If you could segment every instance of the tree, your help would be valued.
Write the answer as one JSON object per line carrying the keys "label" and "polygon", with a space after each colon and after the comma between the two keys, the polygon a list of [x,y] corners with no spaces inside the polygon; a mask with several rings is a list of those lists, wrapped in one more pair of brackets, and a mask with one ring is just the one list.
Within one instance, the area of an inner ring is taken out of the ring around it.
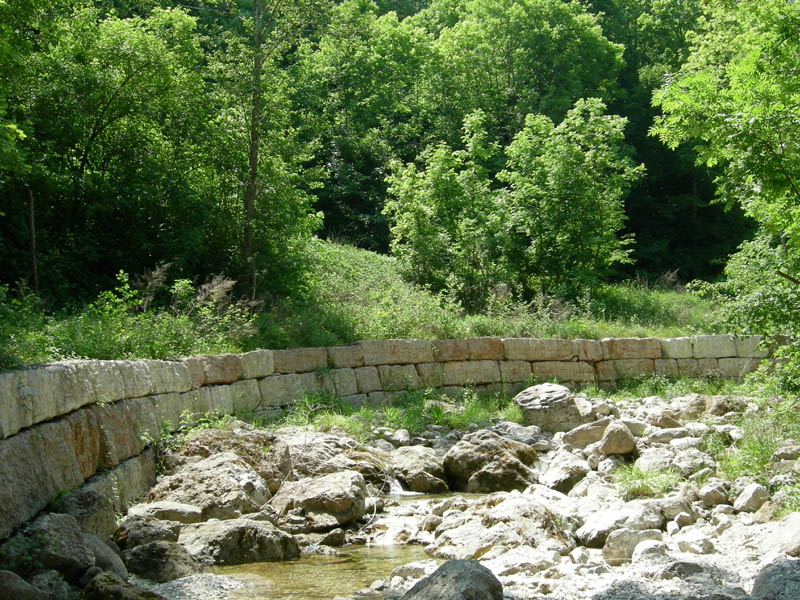
{"label": "tree", "polygon": [[582,99],[577,102],[557,127],[544,115],[529,115],[523,128],[507,148],[508,165],[497,177],[510,185],[501,197],[510,221],[508,225],[514,233],[512,246],[507,249],[511,270],[525,275],[524,286],[528,292],[544,292],[570,297],[603,278],[613,265],[629,261],[631,238],[618,237],[625,223],[624,198],[632,183],[644,175],[644,167],[634,165],[624,146],[625,118],[604,115],[605,105],[598,99]]}

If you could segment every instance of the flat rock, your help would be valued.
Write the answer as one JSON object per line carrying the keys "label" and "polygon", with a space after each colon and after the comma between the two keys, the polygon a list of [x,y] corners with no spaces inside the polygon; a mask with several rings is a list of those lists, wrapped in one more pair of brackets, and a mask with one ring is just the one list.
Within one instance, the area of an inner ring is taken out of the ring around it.
{"label": "flat rock", "polygon": [[78,596],[76,600],[165,600],[163,596],[148,590],[122,580],[119,576],[113,573],[103,572],[94,577]]}
{"label": "flat rock", "polygon": [[167,521],[147,516],[126,516],[112,536],[113,540],[121,550],[127,550],[154,541],[160,540],[177,542],[180,530],[181,524],[176,521]]}
{"label": "flat rock", "polygon": [[173,521],[181,523],[195,523],[203,520],[203,512],[197,505],[164,500],[139,504],[132,506],[128,509],[127,514],[132,517],[152,518],[164,521]]}
{"label": "flat rock", "polygon": [[183,527],[180,536],[180,542],[192,556],[205,563],[221,565],[232,565],[257,562],[285,560],[298,557],[300,553],[297,541],[290,535],[280,530],[268,522],[241,518],[222,521],[215,520]]}
{"label": "flat rock", "polygon": [[123,552],[122,558],[129,572],[136,574],[156,582],[165,582],[202,572],[203,568],[201,563],[196,559],[184,548],[176,543],[162,540],[148,543]]}

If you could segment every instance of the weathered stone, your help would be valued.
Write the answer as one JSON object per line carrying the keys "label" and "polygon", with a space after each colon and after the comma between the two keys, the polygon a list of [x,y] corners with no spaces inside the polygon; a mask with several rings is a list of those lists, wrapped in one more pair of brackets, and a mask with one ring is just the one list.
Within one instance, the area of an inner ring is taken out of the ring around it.
{"label": "weathered stone", "polygon": [[738,512],[754,512],[761,508],[762,505],[769,500],[769,492],[761,485],[756,482],[746,486],[737,497],[734,503],[734,509]]}
{"label": "weathered stone", "polygon": [[720,358],[718,361],[720,375],[725,378],[736,379],[742,379],[746,374],[756,371],[760,364],[760,359],[752,358]]}
{"label": "weathered stone", "polygon": [[108,498],[97,492],[85,487],[81,487],[61,497],[54,503],[53,512],[68,514],[76,519],[82,531],[94,534],[104,539],[108,538],[116,528],[115,516],[113,508]]}
{"label": "weathered stone", "polygon": [[620,359],[611,361],[617,378],[629,379],[639,377],[651,375],[655,373],[655,364],[653,359]]}
{"label": "weathered stone", "polygon": [[293,537],[277,528],[269,522],[242,518],[222,521],[213,520],[184,527],[180,534],[180,542],[190,554],[202,562],[219,565],[232,565],[257,562],[285,560],[298,557],[300,553],[297,542]]}
{"label": "weathered stone", "polygon": [[374,366],[366,366],[354,369],[357,383],[358,392],[364,394],[377,391],[382,391],[381,383],[377,368]]}
{"label": "weathered stone", "polygon": [[106,468],[114,467],[122,461],[138,454],[140,441],[134,428],[134,418],[126,401],[112,404],[95,405],[90,408],[94,413],[97,421],[100,434],[100,466]]}
{"label": "weathered stone", "polygon": [[625,522],[627,515],[624,511],[616,510],[604,510],[593,514],[591,519],[587,519],[581,527],[577,530],[575,535],[581,544],[589,548],[603,548],[610,533],[616,530]]}
{"label": "weathered stone", "polygon": [[478,361],[450,362],[444,364],[444,384],[447,386],[464,386],[472,384],[493,383],[501,381],[500,370],[496,361],[488,360],[482,360]]}
{"label": "weathered stone", "polygon": [[[122,550],[129,550],[141,545],[156,541],[166,541],[177,542],[181,526],[180,522],[159,519],[148,516],[141,516],[129,515],[124,518],[111,537],[112,541]],[[197,508],[197,517],[200,518],[200,512]]]}
{"label": "weathered stone", "polygon": [[603,350],[601,342],[599,340],[577,339],[575,343],[578,353],[576,358],[580,361],[584,361],[592,363],[600,361],[603,359]]}
{"label": "weathered stone", "polygon": [[255,379],[268,376],[274,373],[274,363],[272,350],[260,349],[248,352],[240,355],[241,371],[241,377],[244,379]]}
{"label": "weathered stone", "polygon": [[655,429],[646,439],[647,444],[655,444],[659,443],[662,444],[669,443],[677,439],[684,438],[689,436],[689,431],[684,427],[675,427],[671,428]]}
{"label": "weathered stone", "polygon": [[705,483],[699,490],[698,496],[705,506],[710,508],[722,504],[728,504],[728,492],[726,482],[717,478],[712,478]]}
{"label": "weathered stone", "polygon": [[273,361],[275,373],[285,374],[300,373],[306,373],[328,368],[328,355],[325,348],[291,348],[293,349],[277,350],[273,351]]}
{"label": "weathered stone", "polygon": [[463,361],[469,359],[469,351],[466,340],[454,339],[445,339],[441,340],[435,340],[432,342],[433,346],[433,354],[436,361],[440,362]]}
{"label": "weathered stone", "polygon": [[430,388],[440,388],[444,386],[444,367],[441,363],[437,363],[425,363],[417,364],[416,368],[423,387]]}
{"label": "weathered stone", "polygon": [[477,338],[466,338],[469,355],[469,360],[504,360],[504,345],[502,339],[490,337],[481,337]]}
{"label": "weathered stone", "polygon": [[364,361],[363,352],[361,346],[357,344],[352,344],[347,346],[329,347],[327,349],[329,363],[334,368],[349,368],[360,367],[364,365]]}
{"label": "weathered stone", "polygon": [[770,540],[768,548],[764,548],[765,551],[773,549],[793,557],[800,557],[800,512],[793,512],[781,520],[775,536]]}
{"label": "weathered stone", "polygon": [[710,358],[737,357],[737,352],[734,337],[729,335],[706,335],[693,338],[693,357],[699,359]]}
{"label": "weathered stone", "polygon": [[48,600],[49,596],[45,593],[30,584],[17,574],[10,571],[0,570],[0,596],[9,600]]}
{"label": "weathered stone", "polygon": [[124,579],[128,579],[128,572],[121,559],[108,544],[95,535],[84,533],[84,540],[91,549],[94,555],[95,565],[105,571],[111,571],[118,575]]}
{"label": "weathered stone", "polygon": [[206,384],[228,384],[238,380],[242,373],[242,363],[239,355],[233,354],[224,354],[220,355],[210,355],[204,356],[203,367],[204,367]]}
{"label": "weathered stone", "polygon": [[278,512],[280,525],[285,530],[298,532],[305,531],[325,531],[351,522],[364,515],[366,490],[363,475],[354,471],[343,471],[319,477],[284,483],[269,503]]}
{"label": "weathered stone", "polygon": [[604,360],[650,359],[655,359],[662,358],[660,340],[653,338],[603,338],[601,342]]}
{"label": "weathered stone", "polygon": [[612,421],[605,430],[599,448],[600,452],[606,455],[623,455],[632,452],[636,447],[635,439],[629,429],[620,421]]}
{"label": "weathered stone", "polygon": [[448,487],[445,481],[445,472],[442,460],[433,449],[422,446],[408,446],[399,448],[391,454],[391,467],[396,477],[411,491],[427,493],[438,493],[448,491]]}
{"label": "weathered stone", "polygon": [[136,574],[156,582],[165,582],[199,573],[203,570],[202,564],[184,548],[175,542],[160,540],[137,546],[122,553],[122,559],[129,572]]}
{"label": "weathered stone", "polygon": [[195,400],[192,405],[192,411],[194,415],[204,415],[208,413],[231,414],[233,410],[233,398],[230,385],[208,385],[196,391]]}
{"label": "weathered stone", "polygon": [[664,339],[660,340],[662,357],[665,359],[684,359],[693,358],[693,349],[692,338],[686,337]]}
{"label": "weathered stone", "polygon": [[679,377],[679,372],[677,362],[675,359],[656,359],[654,362],[654,371],[656,375],[673,378]]}
{"label": "weathered stone", "polygon": [[437,600],[446,599],[481,600],[503,600],[503,586],[490,570],[473,560],[452,560],[446,562],[431,575],[419,581],[403,596],[401,600]]}
{"label": "weathered stone", "polygon": [[656,529],[642,530],[636,530],[625,528],[621,528],[610,533],[603,548],[603,557],[606,562],[611,565],[620,565],[630,561],[634,550],[638,544],[646,540],[653,540],[662,541],[662,532]]}
{"label": "weathered stone", "polygon": [[517,361],[503,361],[499,362],[501,380],[505,383],[514,383],[527,381],[532,372],[530,363],[525,361]]}
{"label": "weathered stone", "polygon": [[695,554],[709,554],[715,551],[714,544],[702,530],[694,526],[690,526],[683,529],[672,538],[677,545],[680,551]]}
{"label": "weathered stone", "polygon": [[664,472],[670,469],[675,456],[675,451],[670,448],[662,447],[657,447],[653,448],[648,448],[642,451],[639,457],[634,463],[636,467],[643,471],[652,472]]}
{"label": "weathered stone", "polygon": [[507,338],[503,340],[505,351],[505,359],[510,360],[521,360],[530,362],[539,361],[571,361],[577,359],[578,351],[576,344],[572,340],[552,339],[518,338]]}
{"label": "weathered stone", "polygon": [[[203,517],[202,511],[199,507],[192,504],[178,502],[166,500],[158,501],[139,504],[132,506],[128,509],[128,516],[134,518],[139,518],[146,519],[150,518],[165,521],[170,521],[182,523],[195,523],[201,521]],[[157,538],[160,539],[169,539],[167,538]]]}
{"label": "weathered stone", "polygon": [[523,411],[526,425],[535,425],[548,432],[566,431],[595,420],[591,403],[585,396],[573,394],[569,389],[560,385],[547,383],[529,387],[515,396],[513,400]]}
{"label": "weathered stone", "polygon": [[608,425],[612,422],[611,419],[606,418],[576,427],[565,433],[562,439],[563,443],[576,448],[584,448],[589,445],[600,441]]}
{"label": "weathered stone", "polygon": [[362,350],[364,358],[364,365],[399,364],[412,364],[430,362],[434,362],[432,341],[427,340],[405,339],[395,339],[393,340],[372,340],[362,341],[358,343]]}
{"label": "weathered stone", "polygon": [[270,493],[261,477],[247,464],[233,452],[224,452],[188,465],[175,474],[162,478],[148,494],[148,501],[168,500],[196,506],[201,509],[204,519],[215,518],[235,518],[247,513],[255,512],[269,499]]}
{"label": "weathered stone", "polygon": [[712,415],[721,416],[731,412],[742,412],[746,406],[746,401],[742,398],[734,396],[724,396],[718,395],[716,396],[705,396],[705,403],[706,413]]}
{"label": "weathered stone", "polygon": [[355,374],[352,368],[338,368],[330,370],[329,374],[333,381],[335,388],[335,394],[339,397],[353,395],[358,392],[358,388]]}
{"label": "weathered stone", "polygon": [[715,461],[709,455],[695,448],[688,448],[677,453],[673,461],[673,466],[687,478],[694,473],[704,468],[715,468]]}
{"label": "weathered stone", "polygon": [[305,373],[301,374],[273,375],[259,380],[262,402],[262,406],[284,406],[289,405],[304,394],[311,393],[322,389],[322,380],[314,373]]}
{"label": "weathered stone", "polygon": [[734,336],[734,341],[736,349],[736,356],[743,358],[765,358],[769,356],[769,350],[767,346],[764,342],[763,336],[757,335],[751,335],[749,336]]}
{"label": "weathered stone", "polygon": [[258,381],[254,379],[245,379],[231,384],[228,388],[230,393],[232,410],[233,414],[250,413],[256,411],[261,404],[261,393]]}
{"label": "weathered stone", "polygon": [[75,600],[166,600],[160,595],[143,588],[124,581],[118,576],[112,573],[104,572],[94,577],[78,596]]}
{"label": "weathered stone", "polygon": [[536,458],[536,453],[530,446],[507,439],[487,430],[482,430],[465,436],[444,455],[444,466],[451,489],[475,492],[489,492],[501,490],[524,489],[536,480],[528,467]]}
{"label": "weathered stone", "polygon": [[192,387],[192,382],[191,375],[187,366],[180,362],[152,360],[143,361],[147,366],[150,372],[151,377],[153,394],[161,394],[177,392],[179,393],[189,391]]}
{"label": "weathered stone", "polygon": [[414,364],[406,364],[404,365],[380,365],[377,367],[382,389],[386,391],[397,390],[419,389],[421,386],[421,381]]}
{"label": "weathered stone", "polygon": [[[28,581],[34,587],[45,594],[48,600],[74,600],[77,596],[77,590],[70,585],[58,571],[52,570],[45,570],[37,573],[29,577]],[[17,596],[10,595],[5,595],[2,597],[15,598]]]}
{"label": "weathered stone", "polygon": [[103,471],[94,476],[86,482],[83,487],[87,490],[97,492],[106,498],[115,512],[125,512],[132,503],[142,497],[155,484],[155,462],[152,450],[148,449],[138,456],[130,458],[111,470]]}
{"label": "weathered stone", "polygon": [[567,362],[550,361],[546,362],[532,362],[532,376],[537,379],[556,379],[561,382],[593,382],[595,379],[595,370],[589,363],[583,362]]}
{"label": "weathered stone", "polygon": [[752,588],[751,597],[755,600],[794,600],[800,597],[800,560],[787,560],[781,557],[777,557],[763,568],[756,577]]}
{"label": "weathered stone", "polygon": [[576,483],[586,475],[591,469],[588,463],[571,453],[564,450],[560,450],[551,456],[549,456],[545,467],[543,468],[538,481],[543,485],[556,490],[562,493],[568,493]]}

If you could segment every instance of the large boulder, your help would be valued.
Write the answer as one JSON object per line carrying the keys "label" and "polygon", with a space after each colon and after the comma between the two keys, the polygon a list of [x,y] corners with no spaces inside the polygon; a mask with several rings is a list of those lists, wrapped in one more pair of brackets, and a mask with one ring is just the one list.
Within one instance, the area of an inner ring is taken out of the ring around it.
{"label": "large boulder", "polygon": [[281,528],[294,533],[329,530],[351,522],[363,516],[365,509],[366,484],[362,475],[354,471],[344,471],[313,478],[306,478],[299,481],[285,482],[269,503],[277,512]]}
{"label": "large boulder", "polygon": [[445,480],[445,472],[442,459],[438,457],[433,449],[422,446],[403,446],[394,451],[391,456],[391,466],[395,475],[401,483],[411,491],[426,493],[437,493],[449,491]]}
{"label": "large boulder", "polygon": [[539,483],[563,493],[568,493],[576,483],[582,479],[591,469],[588,462],[567,451],[562,449],[549,456],[545,464],[539,477]]}
{"label": "large boulder", "polygon": [[606,455],[623,455],[633,452],[636,448],[636,442],[629,428],[622,421],[614,421],[607,426],[600,442],[599,451]]}
{"label": "large boulder", "polygon": [[639,543],[646,540],[662,540],[662,531],[654,529],[642,530],[637,530],[626,528],[621,528],[610,533],[603,548],[603,558],[610,565],[620,565],[630,561],[634,550]]}
{"label": "large boulder", "polygon": [[503,587],[499,580],[485,567],[475,560],[452,560],[446,562],[430,575],[419,581],[403,596],[401,600],[439,600],[443,599],[474,600],[503,600]]}
{"label": "large boulder", "polygon": [[595,420],[595,414],[591,403],[586,396],[572,393],[567,387],[550,383],[544,383],[527,388],[515,396],[512,401],[522,409],[526,425],[535,425],[548,432],[565,432]]}
{"label": "large boulder", "polygon": [[222,519],[236,518],[244,514],[255,512],[270,498],[270,493],[263,479],[247,463],[232,452],[224,452],[187,465],[172,475],[162,478],[148,493],[148,501],[166,500],[193,505],[201,509],[203,519],[217,518]]}
{"label": "large boulder", "polygon": [[577,448],[585,448],[591,444],[598,442],[602,439],[606,429],[612,421],[609,417],[603,419],[575,427],[563,435],[562,442],[565,444]]}
{"label": "large boulder", "polygon": [[762,569],[756,577],[751,594],[753,600],[795,600],[800,597],[800,560],[776,558]]}
{"label": "large boulder", "polygon": [[58,570],[71,582],[76,583],[86,570],[95,565],[95,557],[91,548],[87,543],[77,522],[72,516],[64,514],[48,513],[37,518],[17,533],[0,548],[0,554],[4,564],[15,565],[15,569],[22,572],[30,569],[33,564],[40,568]]}
{"label": "large boulder", "polygon": [[124,518],[112,536],[113,540],[122,551],[127,550],[148,543],[159,540],[177,542],[180,530],[180,523],[173,521],[167,521],[149,517],[129,516]]}
{"label": "large boulder", "polygon": [[298,557],[300,552],[297,541],[290,535],[278,529],[269,522],[242,518],[223,521],[214,520],[184,527],[180,535],[180,542],[188,552],[202,562],[220,565],[232,565],[256,562],[285,560]]}
{"label": "large boulder", "polygon": [[165,600],[163,596],[148,590],[124,581],[117,575],[107,572],[102,572],[93,578],[77,597],[77,600]]}
{"label": "large boulder", "polygon": [[444,457],[444,466],[451,489],[472,492],[488,492],[517,489],[522,490],[535,481],[535,474],[527,467],[536,460],[536,452],[529,446],[498,435],[488,430],[481,430],[464,436],[459,442],[448,451]]}
{"label": "large boulder", "polygon": [[123,562],[119,556],[112,548],[97,536],[93,534],[84,534],[84,539],[92,550],[95,557],[95,565],[105,571],[112,571],[126,581],[128,578],[128,572]]}
{"label": "large boulder", "polygon": [[174,542],[160,540],[148,543],[123,552],[122,558],[129,572],[136,574],[156,582],[165,582],[199,573],[203,570],[202,564],[189,553],[186,549]]}
{"label": "large boulder", "polygon": [[31,585],[21,577],[15,573],[10,571],[0,570],[0,597],[11,600],[48,600],[49,596],[44,592]]}

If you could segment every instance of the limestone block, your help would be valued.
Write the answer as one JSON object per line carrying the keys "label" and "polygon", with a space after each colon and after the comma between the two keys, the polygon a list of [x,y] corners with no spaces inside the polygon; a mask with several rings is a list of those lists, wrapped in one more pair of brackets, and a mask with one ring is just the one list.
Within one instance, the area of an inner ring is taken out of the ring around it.
{"label": "limestone block", "polygon": [[721,376],[726,378],[739,379],[745,375],[756,370],[760,363],[760,359],[756,358],[720,358],[718,361],[718,367]]}
{"label": "limestone block", "polygon": [[9,437],[33,423],[33,391],[30,387],[26,389],[19,371],[0,373],[0,414],[0,437],[4,438]]}
{"label": "limestone block", "polygon": [[226,385],[209,385],[197,390],[198,396],[197,404],[192,407],[195,414],[200,415],[208,413],[233,414],[233,398],[230,386]]}
{"label": "limestone block", "polygon": [[376,406],[385,406],[391,404],[400,393],[395,391],[375,391],[368,394],[369,404]]}
{"label": "limestone block", "polygon": [[734,336],[734,340],[737,356],[743,358],[765,358],[769,356],[769,352],[766,344],[762,348],[763,336],[755,335],[749,336]]}
{"label": "limestone block", "polygon": [[377,368],[373,366],[366,366],[354,369],[355,376],[356,376],[358,392],[364,394],[382,390],[381,384]]}
{"label": "limestone block", "polygon": [[182,362],[163,361],[155,360],[144,360],[150,371],[153,387],[153,394],[161,394],[173,392],[185,392],[192,389],[192,379],[187,365]]}
{"label": "limestone block", "polygon": [[736,347],[733,336],[727,335],[708,335],[706,336],[698,336],[693,339],[693,357],[698,359],[709,358],[736,357],[737,353]]}
{"label": "limestone block", "polygon": [[255,379],[267,376],[274,373],[274,364],[273,355],[272,350],[260,349],[241,354],[240,358],[242,370],[241,377],[244,379]]}
{"label": "limestone block", "polygon": [[407,364],[405,365],[380,365],[377,367],[382,388],[384,391],[414,389],[419,389],[422,384],[414,364]]}
{"label": "limestone block", "polygon": [[355,374],[353,368],[340,368],[336,369],[332,369],[329,374],[333,382],[335,391],[335,395],[340,397],[354,395],[358,393],[358,386]]}
{"label": "limestone block", "polygon": [[[4,482],[0,487],[0,538],[6,538],[19,526],[32,518],[49,503],[60,489],[69,489],[81,483],[83,479],[76,461],[74,466],[68,464],[65,473],[56,472],[64,466],[64,456],[50,456],[46,454],[45,440],[37,428],[32,428],[0,442],[0,481]],[[58,478],[63,487],[57,489],[50,473]]]}
{"label": "limestone block", "polygon": [[595,363],[594,367],[597,381],[600,382],[610,382],[615,381],[617,376],[613,361],[609,360],[610,361],[603,361]]}
{"label": "limestone block", "polygon": [[100,472],[85,483],[82,489],[93,491],[106,497],[111,503],[115,512],[120,513],[125,513],[129,507],[141,499],[155,484],[155,465],[153,451],[149,449],[140,454],[125,461],[114,468],[109,470]]}
{"label": "limestone block", "polygon": [[415,366],[420,377],[423,386],[427,388],[441,388],[444,384],[444,367],[442,363],[422,363]]}
{"label": "limestone block", "polygon": [[233,413],[247,413],[255,411],[261,405],[261,393],[258,381],[254,379],[245,379],[234,383],[229,386],[231,396]]}
{"label": "limestone block", "polygon": [[357,394],[353,395],[347,396],[340,398],[340,401],[354,409],[358,409],[364,405],[368,402],[368,396],[365,394]]}
{"label": "limestone block", "polygon": [[153,442],[160,439],[161,431],[161,424],[157,417],[153,402],[150,397],[125,400],[126,408],[130,411],[134,434],[138,444],[136,455],[139,454],[142,450]]}
{"label": "limestone block", "polygon": [[112,468],[124,460],[139,453],[139,441],[136,436],[133,425],[133,418],[125,400],[114,404],[95,405],[91,407],[96,416],[100,435],[100,457],[99,466],[103,468]]}
{"label": "limestone block", "polygon": [[491,337],[480,337],[476,338],[469,338],[466,340],[468,348],[470,360],[502,360],[504,357],[504,345],[502,339]]}
{"label": "limestone block", "polygon": [[169,424],[169,429],[174,430],[179,424],[182,412],[186,409],[191,410],[191,398],[188,398],[188,403],[184,405],[185,394],[194,394],[197,392],[191,392],[177,393],[161,394],[155,395],[150,397],[153,405],[154,417],[160,426]]}
{"label": "limestone block", "polygon": [[325,348],[292,348],[294,349],[279,350],[273,351],[274,369],[275,373],[306,373],[328,368],[328,356]]}
{"label": "limestone block", "polygon": [[123,382],[125,398],[134,398],[147,396],[153,393],[153,386],[151,377],[149,367],[146,363],[139,361],[117,361],[117,367]]}
{"label": "limestone block", "polygon": [[481,360],[479,361],[468,361],[444,363],[444,384],[447,386],[461,386],[474,384],[493,383],[501,382],[500,372],[497,361],[487,360]]}
{"label": "limestone block", "polygon": [[504,383],[509,383],[524,382],[530,377],[532,372],[530,362],[522,361],[506,360],[508,361],[500,361],[499,363],[501,378]]}
{"label": "limestone block", "polygon": [[242,365],[239,355],[233,354],[224,354],[222,355],[210,355],[204,356],[203,367],[204,365],[206,384],[221,384],[232,383],[238,380],[242,372]]}
{"label": "limestone block", "polygon": [[300,374],[273,375],[260,380],[259,382],[262,400],[262,406],[284,406],[289,405],[304,394],[320,390],[315,374],[311,373]]}
{"label": "limestone block", "polygon": [[561,382],[591,382],[595,380],[595,371],[590,363],[579,361],[547,361],[545,362],[536,362],[532,363],[532,374],[538,380],[549,380],[554,378]]}
{"label": "limestone block", "polygon": [[412,364],[428,362],[434,362],[432,341],[428,340],[412,339],[406,340],[398,339],[390,340],[371,340],[359,342],[364,358],[364,365],[397,364]]}
{"label": "limestone block", "polygon": [[657,359],[654,361],[655,373],[657,375],[668,377],[677,378],[679,375],[677,360],[672,358],[667,358],[663,359]]}
{"label": "limestone block", "polygon": [[719,365],[717,359],[677,359],[679,376],[683,377],[698,378],[708,376],[719,375]]}
{"label": "limestone block", "polygon": [[72,425],[64,419],[58,419],[50,422],[40,424],[34,428],[35,435],[39,438],[36,445],[47,474],[47,481],[54,495],[59,492],[69,490],[83,483],[85,478],[81,468],[81,461],[87,467],[93,456],[84,456],[80,462],[76,454],[76,449],[72,444]]}
{"label": "limestone block", "polygon": [[575,359],[578,353],[577,346],[573,340],[522,338],[507,338],[503,340],[505,351],[506,360],[542,361],[569,361]]}
{"label": "limestone block", "polygon": [[101,447],[100,440],[100,432],[96,416],[91,408],[82,408],[64,417],[65,422],[69,428],[68,433],[69,437],[68,444],[73,449],[79,469],[84,480],[90,477],[96,472],[99,464]]}
{"label": "limestone block", "polygon": [[677,338],[669,338],[660,340],[662,356],[663,358],[680,359],[693,358],[693,349],[692,338],[686,337],[679,337]]}
{"label": "limestone block", "polygon": [[447,362],[468,360],[469,356],[469,350],[466,340],[454,339],[433,340],[433,352],[435,359],[440,362]]}
{"label": "limestone block", "polygon": [[577,349],[578,360],[594,363],[603,360],[603,352],[601,343],[597,340],[579,339],[575,341]]}
{"label": "limestone block", "polygon": [[188,369],[190,376],[192,389],[198,389],[206,384],[206,378],[204,365],[202,356],[194,356],[185,358],[182,362]]}
{"label": "limestone block", "polygon": [[636,377],[653,375],[655,371],[654,359],[621,359],[612,361],[616,372],[617,378],[636,378]]}
{"label": "limestone block", "polygon": [[714,358],[708,358],[704,359],[698,359],[698,366],[700,373],[700,377],[716,377],[720,376],[719,364],[719,360]]}
{"label": "limestone block", "polygon": [[661,345],[660,340],[653,338],[603,338],[601,342],[604,360],[631,359],[654,359],[661,358]]}
{"label": "limestone block", "polygon": [[330,347],[327,348],[329,362],[333,368],[351,368],[363,366],[364,362],[363,352],[361,346],[356,344],[346,346]]}

